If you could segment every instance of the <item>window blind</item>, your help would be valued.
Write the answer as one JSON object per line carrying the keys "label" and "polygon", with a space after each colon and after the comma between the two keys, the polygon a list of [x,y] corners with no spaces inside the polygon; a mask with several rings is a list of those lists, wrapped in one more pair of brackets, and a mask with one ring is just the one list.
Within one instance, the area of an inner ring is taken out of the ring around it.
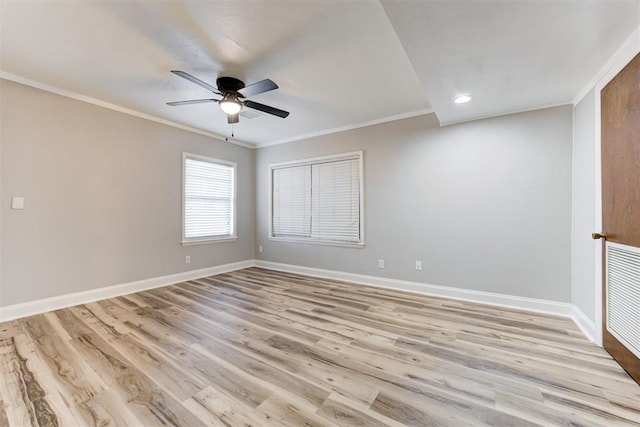
{"label": "window blind", "polygon": [[360,244],[362,240],[361,225],[361,153],[352,155],[303,161],[292,164],[275,165],[271,166],[272,176],[272,227],[271,236],[277,238],[289,238],[312,241]]}
{"label": "window blind", "polygon": [[360,183],[359,162],[357,158],[346,160],[329,162],[312,165],[312,236],[321,240],[355,242],[360,241],[360,229],[359,225],[360,213]]}
{"label": "window blind", "polygon": [[217,163],[210,161],[185,157],[184,162],[184,240],[234,236],[234,184],[235,166]]}
{"label": "window blind", "polygon": [[311,233],[311,165],[273,169],[273,194],[272,231],[274,236],[293,236],[310,237]]}

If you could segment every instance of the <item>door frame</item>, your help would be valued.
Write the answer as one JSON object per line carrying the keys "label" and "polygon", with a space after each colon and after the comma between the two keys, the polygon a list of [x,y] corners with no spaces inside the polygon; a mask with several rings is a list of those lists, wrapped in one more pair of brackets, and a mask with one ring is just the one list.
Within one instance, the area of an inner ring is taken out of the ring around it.
{"label": "door frame", "polygon": [[[640,26],[631,35],[603,68],[594,80],[597,80],[594,86],[595,105],[594,112],[595,136],[594,159],[594,175],[595,179],[594,186],[594,219],[593,232],[603,232],[602,205],[601,123],[601,91],[640,51]],[[594,337],[596,345],[603,346],[603,333],[602,329],[603,321],[603,266],[604,246],[601,240],[594,240],[594,256],[595,263],[594,268],[595,282],[595,323]]]}

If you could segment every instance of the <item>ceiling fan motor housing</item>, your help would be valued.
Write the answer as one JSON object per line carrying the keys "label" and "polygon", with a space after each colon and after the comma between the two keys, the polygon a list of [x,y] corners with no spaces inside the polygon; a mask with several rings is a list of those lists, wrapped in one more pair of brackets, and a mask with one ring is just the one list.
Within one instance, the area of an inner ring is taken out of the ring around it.
{"label": "ceiling fan motor housing", "polygon": [[220,77],[216,79],[216,84],[219,90],[223,92],[236,92],[244,88],[245,86],[244,82],[236,78],[232,77]]}

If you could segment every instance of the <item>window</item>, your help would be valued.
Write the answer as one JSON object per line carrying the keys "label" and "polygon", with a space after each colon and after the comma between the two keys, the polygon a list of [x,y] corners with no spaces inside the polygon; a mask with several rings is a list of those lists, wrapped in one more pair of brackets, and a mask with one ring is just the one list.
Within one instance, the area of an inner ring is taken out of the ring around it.
{"label": "window", "polygon": [[236,238],[235,223],[235,185],[236,163],[224,161],[187,153],[183,153],[183,225],[182,244],[200,243],[217,240],[227,240]]}
{"label": "window", "polygon": [[357,152],[319,158],[270,165],[271,183],[271,207],[270,238],[278,240],[292,240],[341,245],[363,246],[363,228],[362,213],[363,209],[362,174],[362,152]]}

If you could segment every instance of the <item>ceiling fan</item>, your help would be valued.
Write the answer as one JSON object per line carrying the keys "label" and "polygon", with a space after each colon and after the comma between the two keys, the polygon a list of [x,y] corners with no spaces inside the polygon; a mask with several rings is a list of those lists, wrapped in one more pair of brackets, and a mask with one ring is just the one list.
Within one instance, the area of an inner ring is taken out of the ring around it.
{"label": "ceiling fan", "polygon": [[216,87],[209,84],[183,71],[172,70],[171,72],[196,84],[222,97],[221,99],[204,99],[169,102],[166,105],[175,106],[212,102],[217,102],[222,110],[227,114],[228,124],[239,123],[239,113],[243,106],[283,118],[288,116],[289,112],[283,110],[246,99],[248,97],[273,90],[278,89],[278,85],[269,79],[262,80],[258,82],[245,86],[244,82],[234,77],[219,77],[216,81]]}

